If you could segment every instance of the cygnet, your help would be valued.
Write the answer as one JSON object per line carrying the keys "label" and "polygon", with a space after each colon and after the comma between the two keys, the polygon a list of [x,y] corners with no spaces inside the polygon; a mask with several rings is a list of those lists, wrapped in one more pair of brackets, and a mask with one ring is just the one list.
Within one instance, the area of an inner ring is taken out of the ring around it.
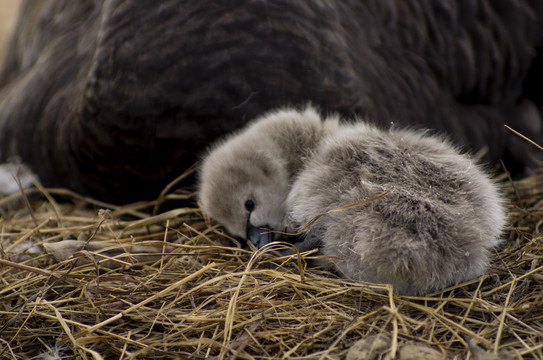
{"label": "cygnet", "polygon": [[[223,224],[232,234],[248,238],[259,247],[277,238],[275,234],[266,230],[286,230],[293,233],[303,230],[304,241],[296,245],[301,250],[319,247],[324,258],[318,261],[352,280],[392,284],[396,294],[413,295],[428,293],[481,275],[488,266],[490,250],[496,245],[505,220],[503,201],[497,187],[477,164],[442,138],[411,130],[382,130],[362,122],[339,125],[336,118],[322,120],[314,110],[307,109],[302,112],[291,110],[276,112],[259,119],[244,131],[231,137],[213,149],[205,160],[201,172],[200,202],[203,211]],[[346,206],[344,211],[329,212]]]}

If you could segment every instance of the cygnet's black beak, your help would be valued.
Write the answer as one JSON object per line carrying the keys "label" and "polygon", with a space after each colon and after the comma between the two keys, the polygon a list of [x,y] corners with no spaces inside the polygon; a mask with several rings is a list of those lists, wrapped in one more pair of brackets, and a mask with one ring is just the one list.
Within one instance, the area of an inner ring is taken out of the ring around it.
{"label": "cygnet's black beak", "polygon": [[270,231],[273,230],[268,226],[254,227],[248,220],[246,228],[246,236],[258,249],[269,243],[275,240],[276,234]]}

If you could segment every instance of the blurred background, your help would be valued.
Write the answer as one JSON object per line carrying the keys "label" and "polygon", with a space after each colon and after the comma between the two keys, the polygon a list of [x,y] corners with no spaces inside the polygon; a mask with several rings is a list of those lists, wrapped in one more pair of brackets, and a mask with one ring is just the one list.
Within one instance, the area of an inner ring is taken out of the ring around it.
{"label": "blurred background", "polygon": [[0,0],[0,54],[3,54],[5,44],[8,39],[11,28],[16,19],[17,11],[21,0]]}

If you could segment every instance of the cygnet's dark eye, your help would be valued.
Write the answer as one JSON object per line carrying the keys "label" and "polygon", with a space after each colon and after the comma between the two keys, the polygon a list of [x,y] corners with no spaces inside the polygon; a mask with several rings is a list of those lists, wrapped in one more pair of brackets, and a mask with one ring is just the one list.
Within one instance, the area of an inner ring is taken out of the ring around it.
{"label": "cygnet's dark eye", "polygon": [[250,199],[246,201],[244,205],[245,205],[246,210],[250,212],[254,210],[255,206],[254,200]]}

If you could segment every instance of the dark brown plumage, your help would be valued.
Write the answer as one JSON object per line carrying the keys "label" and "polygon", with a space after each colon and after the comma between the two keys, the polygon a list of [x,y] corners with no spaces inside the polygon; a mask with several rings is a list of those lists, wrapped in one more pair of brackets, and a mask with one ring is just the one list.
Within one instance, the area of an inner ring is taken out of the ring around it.
{"label": "dark brown plumage", "polygon": [[540,115],[543,93],[542,81],[543,5],[535,0],[464,0],[460,1],[400,0],[320,0],[311,1],[257,0],[210,1],[150,0],[135,1],[123,0],[26,0],[0,72],[0,161],[18,157],[35,171],[46,185],[64,186],[111,201],[126,201],[156,196],[162,187],[189,166],[210,142],[274,107],[312,102],[324,112],[336,112],[350,119],[355,113],[384,127],[394,124],[428,127],[447,133],[459,144],[475,150],[488,146],[487,160],[494,162],[503,157],[514,171],[521,172],[532,165],[530,156],[536,151],[502,127],[506,123],[539,142],[543,133]]}

